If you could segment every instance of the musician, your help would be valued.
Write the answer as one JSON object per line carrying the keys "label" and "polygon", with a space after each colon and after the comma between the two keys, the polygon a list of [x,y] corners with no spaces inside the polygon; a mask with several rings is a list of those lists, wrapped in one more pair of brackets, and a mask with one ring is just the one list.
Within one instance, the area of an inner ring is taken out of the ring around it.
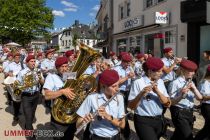
{"label": "musician", "polygon": [[[88,96],[84,101],[76,113],[80,116],[77,122],[77,127],[78,127],[83,123],[92,122],[90,123],[90,127],[89,129],[91,134],[90,139],[93,140],[120,140],[119,129],[117,128],[124,128],[125,124],[125,120],[123,117],[124,113],[125,115],[124,108],[124,104],[122,95],[116,95],[116,96],[107,106],[103,107],[102,104],[103,104],[109,100],[113,95],[117,93],[119,89],[118,84],[119,77],[118,73],[114,70],[105,70],[100,74],[99,78],[99,82],[101,85],[100,93],[95,93],[88,95]],[[93,118],[93,113],[95,112],[98,111],[98,117]]]}
{"label": "musician", "polygon": [[114,65],[112,61],[110,60],[112,59],[103,59],[101,64],[100,65],[100,70],[103,71],[108,69],[112,69]]}
{"label": "musician", "polygon": [[120,64],[115,52],[111,51],[110,53],[111,61],[113,62],[114,66],[116,66]]}
{"label": "musician", "polygon": [[[133,70],[130,65],[131,61],[132,63],[132,58],[129,54],[125,52],[121,52],[121,64],[118,66],[114,67],[114,71],[115,69],[118,73],[120,77],[120,78],[119,82],[120,86],[119,88],[121,93],[124,95],[125,107],[126,113],[127,111],[127,109],[128,97],[131,84],[131,80],[135,75]],[[125,129],[123,130],[122,131],[123,134],[125,139],[129,139],[130,133],[130,129],[127,119],[126,122]]]}
{"label": "musician", "polygon": [[210,132],[209,134],[210,126],[210,65],[208,65],[206,72],[205,76],[204,74],[204,79],[200,82],[199,86],[199,90],[200,92],[203,96],[203,98],[201,106],[201,113],[204,118],[205,122],[204,126],[203,127],[198,133],[195,138],[195,140],[210,140]]}
{"label": "musician", "polygon": [[[20,53],[15,53],[14,56],[14,62],[10,63],[5,69],[5,73],[6,77],[8,76],[12,77],[14,76],[16,77],[19,72],[24,68],[22,66],[21,68],[20,57]],[[20,106],[21,104],[21,102],[18,102],[13,100],[13,104],[14,114],[12,125],[14,126],[18,124],[19,118],[18,118]]]}
{"label": "musician", "polygon": [[[46,57],[41,63],[41,69],[43,73],[44,78],[46,78],[49,72],[49,70],[51,70],[55,69],[55,60],[54,62],[53,57],[54,49],[50,49],[46,51]],[[49,100],[47,101],[46,99],[45,102],[46,107],[51,108],[50,103],[51,105],[51,101]]]}
{"label": "musician", "polygon": [[195,96],[197,100],[202,100],[202,96],[198,90],[197,89],[195,85],[190,79],[192,79],[195,73],[196,68],[197,70],[197,66],[193,61],[187,60],[182,60],[180,64],[181,75],[176,79],[169,84],[169,94],[172,102],[172,106],[170,108],[172,119],[172,121],[175,127],[175,130],[171,140],[176,140],[180,139],[185,140],[192,140],[193,138],[192,130],[194,121],[193,112],[194,102],[194,98]]}
{"label": "musician", "polygon": [[40,84],[44,84],[44,79],[40,72],[36,69],[35,68],[35,56],[33,55],[28,55],[26,59],[26,63],[27,67],[19,72],[16,80],[21,84],[19,85],[26,85],[27,83],[32,81],[23,81],[26,79],[24,78],[31,75],[33,76],[33,80],[32,78],[34,84],[30,87],[25,88],[22,92],[22,98],[21,102],[22,102],[23,111],[25,118],[25,129],[28,130],[33,130],[33,128],[32,124],[34,119],[37,106],[39,98],[39,92]]}
{"label": "musician", "polygon": [[[13,54],[12,53],[8,53],[7,56],[7,60],[3,62],[2,69],[2,71],[4,72],[4,76],[6,79],[6,75],[5,70],[8,65],[13,62]],[[7,93],[8,105],[11,105],[12,101],[11,95],[10,94],[7,88],[6,87]]]}
{"label": "musician", "polygon": [[177,63],[178,65],[181,61],[181,59],[179,58],[175,58],[174,60],[173,55],[173,49],[169,47],[168,48],[164,48],[163,50],[164,56],[162,59],[162,60],[164,64],[163,70],[163,74],[162,78],[165,84],[167,90],[168,88],[168,84],[176,78],[176,74],[175,71],[174,71],[177,66]]}
{"label": "musician", "polygon": [[43,53],[42,52],[38,52],[36,62],[36,67],[40,69],[41,68],[41,64],[43,60]]}
{"label": "musician", "polygon": [[136,76],[141,77],[143,75],[143,71],[142,66],[145,61],[144,54],[140,54],[142,53],[138,54],[137,53],[136,59],[137,57],[137,60],[134,65],[134,71],[136,75]]}
{"label": "musician", "polygon": [[[55,62],[55,66],[57,70],[57,73],[49,73],[45,80],[44,86],[43,86],[45,94],[45,99],[48,100],[55,99],[63,95],[72,100],[74,99],[75,95],[72,90],[73,89],[68,88],[62,89],[63,85],[64,87],[64,82],[62,78],[63,73],[67,72],[69,66],[68,65],[68,58],[64,57],[58,57]],[[52,126],[56,131],[60,131],[64,132],[64,138],[63,136],[62,140],[73,140],[75,131],[76,131],[76,123],[68,124],[62,124],[56,121],[51,114],[51,124]],[[53,138],[56,139],[60,139],[58,138]]]}
{"label": "musician", "polygon": [[156,140],[160,139],[164,125],[163,124],[163,115],[162,117],[163,106],[168,107],[170,106],[170,100],[166,89],[163,80],[161,79],[164,63],[160,60],[162,59],[151,57],[143,64],[143,68],[145,72],[145,75],[141,78],[136,80],[132,85],[128,99],[129,101],[128,107],[135,110],[134,119],[134,124],[136,132],[140,140]]}
{"label": "musician", "polygon": [[55,61],[51,58],[53,58],[54,49],[49,49],[51,50],[47,50],[45,54],[46,56],[46,57],[41,63],[41,68],[43,72],[44,76],[45,77],[46,77],[50,69],[51,70],[55,68]]}

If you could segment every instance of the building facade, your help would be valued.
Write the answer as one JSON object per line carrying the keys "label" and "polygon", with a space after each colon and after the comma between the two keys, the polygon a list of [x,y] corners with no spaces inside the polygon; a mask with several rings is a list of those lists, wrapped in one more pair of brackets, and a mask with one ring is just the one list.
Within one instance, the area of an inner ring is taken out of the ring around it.
{"label": "building facade", "polygon": [[187,54],[187,24],[181,22],[180,17],[180,6],[181,0],[118,0],[114,2],[114,18],[113,22],[114,26],[113,31],[113,51],[118,53],[122,51],[129,51],[134,54],[139,52],[146,53],[151,53],[155,56],[160,57],[162,56],[162,49],[166,47],[172,47],[176,55],[180,57],[185,57]]}

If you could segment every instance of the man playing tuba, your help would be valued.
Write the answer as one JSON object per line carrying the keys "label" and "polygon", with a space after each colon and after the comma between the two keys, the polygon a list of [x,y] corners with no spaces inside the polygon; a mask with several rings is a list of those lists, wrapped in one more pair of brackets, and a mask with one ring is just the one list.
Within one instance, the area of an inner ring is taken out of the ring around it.
{"label": "man playing tuba", "polygon": [[[69,66],[68,63],[68,59],[65,57],[58,57],[55,62],[55,66],[57,70],[57,73],[49,73],[47,77],[46,78],[43,88],[44,88],[45,98],[46,100],[55,99],[63,95],[67,97],[68,99],[73,100],[75,96],[75,95],[70,88],[66,88],[62,89],[64,85],[64,82],[62,77],[65,72],[67,72]],[[51,124],[55,131],[62,131],[64,134],[64,138],[63,136],[62,140],[73,140],[75,131],[76,131],[76,123],[68,124],[63,124],[56,121],[51,114]],[[58,137],[58,139],[60,138],[62,137]]]}

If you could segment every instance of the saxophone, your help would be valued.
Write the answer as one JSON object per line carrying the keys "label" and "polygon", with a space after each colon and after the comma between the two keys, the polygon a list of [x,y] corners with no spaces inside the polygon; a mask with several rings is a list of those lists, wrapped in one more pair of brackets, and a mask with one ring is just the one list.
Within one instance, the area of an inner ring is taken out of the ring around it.
{"label": "saxophone", "polygon": [[76,72],[76,80],[72,79],[67,79],[65,83],[63,88],[68,88],[66,87],[72,88],[76,96],[74,100],[70,100],[65,97],[66,96],[61,96],[55,99],[52,108],[52,115],[55,120],[59,122],[64,124],[68,124],[76,122],[78,117],[76,113],[76,112],[82,103],[89,93],[93,92],[96,88],[97,86],[95,77],[91,75],[85,75],[83,74],[84,72],[88,67],[91,63],[101,56],[100,53],[94,50],[86,45],[82,43],[80,43],[80,53],[74,65],[71,70],[71,72]]}

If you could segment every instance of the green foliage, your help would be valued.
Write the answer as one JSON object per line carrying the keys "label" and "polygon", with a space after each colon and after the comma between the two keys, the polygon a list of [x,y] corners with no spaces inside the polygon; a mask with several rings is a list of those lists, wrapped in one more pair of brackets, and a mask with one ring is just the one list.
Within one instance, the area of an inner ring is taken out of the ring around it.
{"label": "green foliage", "polygon": [[77,43],[78,35],[75,33],[72,40],[72,44],[75,49],[77,45]]}
{"label": "green foliage", "polygon": [[0,35],[2,36],[11,38],[14,41],[22,44],[23,45],[31,41],[31,39],[34,39],[36,35],[41,35],[46,36],[48,33],[47,29],[53,28],[54,15],[53,17],[51,8],[46,7],[46,1],[44,0],[0,0]]}

